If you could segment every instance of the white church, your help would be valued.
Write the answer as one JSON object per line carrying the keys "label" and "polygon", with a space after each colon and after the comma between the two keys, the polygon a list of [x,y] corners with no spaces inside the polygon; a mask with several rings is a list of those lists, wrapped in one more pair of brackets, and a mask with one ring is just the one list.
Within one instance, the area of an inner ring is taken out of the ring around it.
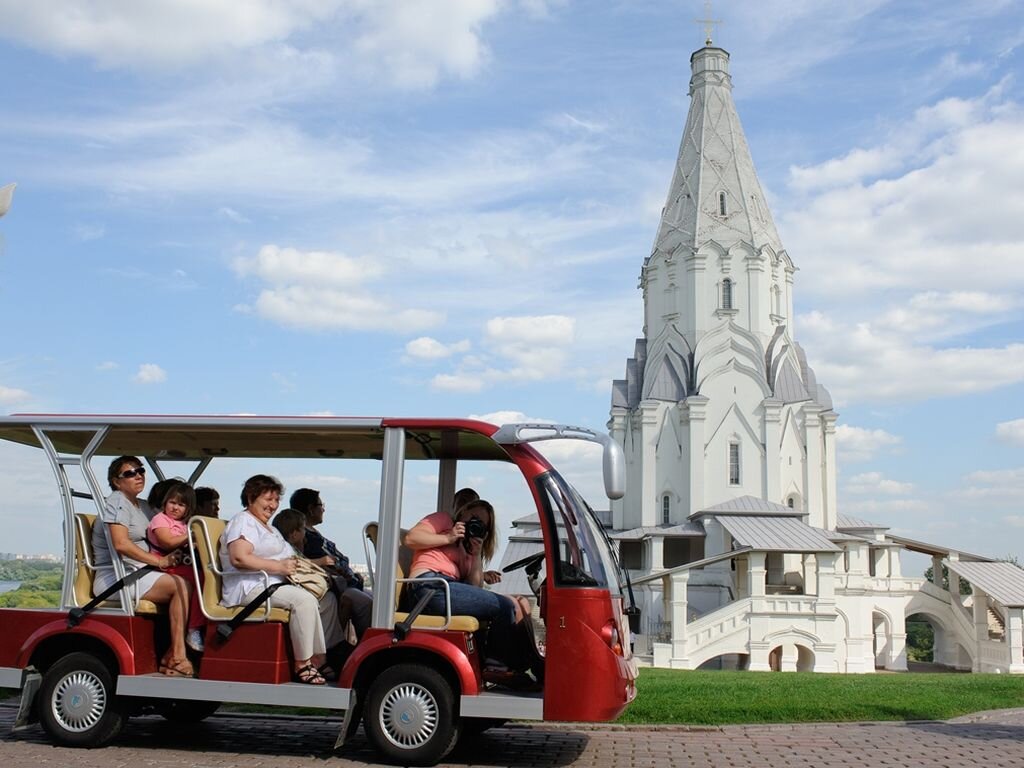
{"label": "white church", "polygon": [[[609,431],[626,452],[628,494],[603,515],[643,611],[643,633],[634,639],[640,663],[680,669],[714,668],[864,673],[878,669],[907,670],[906,618],[921,615],[934,629],[934,663],[975,672],[1024,673],[1024,569],[985,557],[892,535],[885,526],[844,515],[837,502],[835,429],[838,415],[796,340],[793,304],[796,267],[777,234],[733,101],[728,53],[708,42],[691,56],[690,107],[669,191],[652,250],[640,269],[645,324],[623,378],[613,383]],[[536,516],[515,521],[504,559],[509,562],[537,549]],[[936,583],[901,573],[901,554],[906,550],[931,556]],[[970,582],[972,594],[961,596],[960,581]],[[526,586],[510,582],[505,589],[521,592]]]}

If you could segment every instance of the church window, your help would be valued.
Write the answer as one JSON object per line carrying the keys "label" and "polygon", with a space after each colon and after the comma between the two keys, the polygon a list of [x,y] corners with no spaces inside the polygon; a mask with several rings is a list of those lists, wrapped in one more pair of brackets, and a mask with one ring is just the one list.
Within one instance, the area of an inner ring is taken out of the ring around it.
{"label": "church window", "polygon": [[666,525],[670,524],[670,495],[664,494],[662,501],[662,524]]}
{"label": "church window", "polygon": [[726,193],[723,191],[719,193],[719,213],[722,217],[727,215],[727,206]]}
{"label": "church window", "polygon": [[790,509],[794,509],[795,507],[795,502],[794,497],[790,496],[787,501],[787,505]]}
{"label": "church window", "polygon": [[721,287],[721,308],[727,310],[733,309],[733,281],[729,278],[724,278]]}
{"label": "church window", "polygon": [[729,444],[728,451],[728,463],[729,485],[740,485],[740,445],[734,442]]}

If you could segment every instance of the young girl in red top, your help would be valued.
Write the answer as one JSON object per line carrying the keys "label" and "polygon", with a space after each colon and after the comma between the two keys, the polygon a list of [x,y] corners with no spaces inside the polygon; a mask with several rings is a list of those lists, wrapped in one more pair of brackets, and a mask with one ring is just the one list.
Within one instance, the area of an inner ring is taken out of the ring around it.
{"label": "young girl in red top", "polygon": [[[152,548],[159,553],[167,553],[187,547],[188,535],[188,521],[195,510],[195,493],[187,483],[179,481],[172,484],[166,490],[161,507],[151,520],[147,529],[147,538]],[[199,604],[202,586],[195,583],[195,575],[191,565],[181,564],[164,569],[168,572],[180,576],[193,584],[190,603],[186,637],[186,644],[196,652],[204,652],[204,633],[206,621]]]}

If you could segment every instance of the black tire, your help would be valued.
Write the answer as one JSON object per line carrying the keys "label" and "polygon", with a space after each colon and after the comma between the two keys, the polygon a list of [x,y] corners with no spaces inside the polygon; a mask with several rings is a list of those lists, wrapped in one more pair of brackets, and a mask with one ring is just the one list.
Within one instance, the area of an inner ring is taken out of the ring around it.
{"label": "black tire", "polygon": [[434,765],[446,756],[456,744],[460,731],[452,686],[436,669],[416,664],[402,663],[386,669],[370,684],[363,716],[364,728],[371,745],[389,762],[404,765]]}
{"label": "black tire", "polygon": [[172,722],[181,723],[198,723],[216,712],[221,705],[221,702],[190,700],[165,700],[157,703],[157,710],[161,716]]}
{"label": "black tire", "polygon": [[43,728],[53,741],[62,746],[75,747],[98,747],[110,742],[121,732],[127,720],[127,708],[115,695],[114,674],[100,659],[88,653],[76,652],[63,657],[50,667],[43,676],[36,700],[39,719]]}

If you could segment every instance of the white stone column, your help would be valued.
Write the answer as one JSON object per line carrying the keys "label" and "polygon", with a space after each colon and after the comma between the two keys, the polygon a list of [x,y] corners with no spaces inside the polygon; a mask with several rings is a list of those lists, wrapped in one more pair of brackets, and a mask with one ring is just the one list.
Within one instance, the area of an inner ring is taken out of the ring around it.
{"label": "white stone column", "polygon": [[1005,641],[1008,647],[1009,657],[1009,673],[1014,674],[1024,674],[1024,608],[1006,608],[1006,630]]}
{"label": "white stone column", "polygon": [[[982,665],[982,644],[989,639],[988,628],[988,595],[975,584],[973,588],[973,619],[975,634],[975,657],[974,672],[984,672]],[[950,646],[955,649],[955,643]]]}
{"label": "white stone column", "polygon": [[679,668],[689,668],[688,657],[687,629],[688,615],[688,592],[689,570],[683,570],[672,574],[670,578],[671,588],[671,597],[672,653],[671,666]]}
{"label": "white stone column", "polygon": [[785,297],[786,323],[790,338],[796,338],[794,306],[793,297],[794,274],[795,268],[788,266],[785,269]]}
{"label": "white stone column", "polygon": [[781,412],[784,405],[782,401],[770,398],[763,401],[763,405],[765,416],[764,431],[765,453],[765,498],[776,503],[783,503],[781,485]]}
{"label": "white stone column", "polygon": [[817,588],[818,604],[830,603],[834,606],[835,596],[835,570],[836,552],[822,552],[817,554]]}
{"label": "white stone column", "polygon": [[653,536],[648,539],[649,555],[649,567],[652,572],[661,571],[664,567],[663,562],[664,538],[660,536]]}
{"label": "white stone column", "polygon": [[686,257],[687,282],[691,285],[690,301],[686,302],[686,313],[684,320],[686,327],[684,331],[698,334],[707,330],[709,313],[707,302],[706,271],[707,254],[692,253]]}
{"label": "white stone column", "polygon": [[796,672],[798,660],[798,649],[796,645],[791,643],[787,643],[782,646],[781,663],[780,671],[785,672]]}
{"label": "white stone column", "polygon": [[821,432],[821,407],[816,405],[804,405],[803,410],[806,453],[804,470],[806,495],[806,510],[809,514],[808,524],[815,527],[824,527],[823,512],[823,462]]}
{"label": "white stone column", "polygon": [[833,531],[837,524],[837,504],[835,434],[838,415],[833,412],[826,412],[822,414],[823,432],[824,488],[823,523],[822,527]]}
{"label": "white stone column", "polygon": [[941,589],[943,588],[942,569],[943,558],[940,556],[932,556],[931,560],[932,562],[933,577],[932,581],[935,586]]}
{"label": "white stone column", "polygon": [[685,398],[683,414],[688,425],[689,445],[689,473],[690,477],[689,488],[690,515],[704,509],[705,503],[704,491],[705,453],[705,423],[708,401],[707,397],[697,395]]}
{"label": "white stone column", "polygon": [[769,289],[767,285],[764,267],[766,257],[762,254],[746,255],[745,261],[748,289],[745,303],[746,307],[740,307],[741,312],[746,312],[748,319],[748,327],[752,332],[762,334],[769,338],[774,330],[769,317],[771,311]]}
{"label": "white stone column", "polygon": [[766,552],[750,552],[747,556],[748,567],[747,572],[747,591],[749,596],[753,598],[763,598],[766,594],[766,570],[765,566]]}
{"label": "white stone column", "polygon": [[642,474],[639,495],[641,506],[640,526],[656,526],[657,504],[657,461],[656,450],[660,421],[659,417],[663,404],[657,401],[648,400],[640,402],[639,409],[641,420],[641,449],[642,453],[641,466]]}

